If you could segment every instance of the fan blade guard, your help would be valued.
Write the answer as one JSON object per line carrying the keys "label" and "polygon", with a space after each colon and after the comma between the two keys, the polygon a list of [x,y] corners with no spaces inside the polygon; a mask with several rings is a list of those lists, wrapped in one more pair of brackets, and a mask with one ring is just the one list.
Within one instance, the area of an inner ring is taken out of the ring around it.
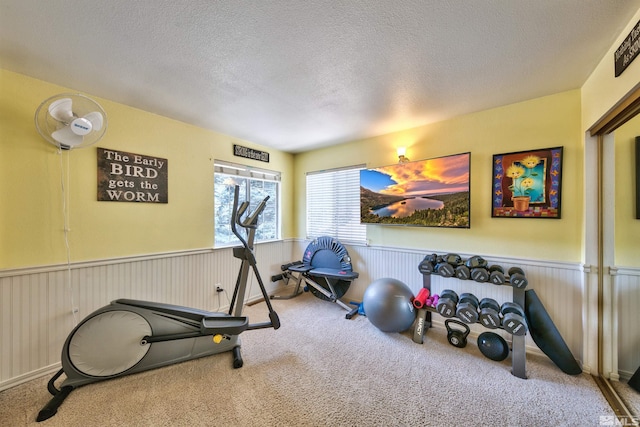
{"label": "fan blade guard", "polygon": [[35,124],[38,131],[45,140],[61,149],[82,148],[96,143],[104,136],[107,126],[107,117],[102,107],[94,100],[81,94],[66,93],[52,96],[41,103],[35,113]]}

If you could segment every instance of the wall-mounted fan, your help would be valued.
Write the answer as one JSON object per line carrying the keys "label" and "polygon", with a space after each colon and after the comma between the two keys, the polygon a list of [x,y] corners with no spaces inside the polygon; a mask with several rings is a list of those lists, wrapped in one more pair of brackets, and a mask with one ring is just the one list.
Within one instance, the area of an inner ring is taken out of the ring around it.
{"label": "wall-mounted fan", "polygon": [[95,101],[81,94],[60,94],[51,97],[44,101],[38,108],[35,115],[35,122],[38,132],[49,142],[62,149],[69,149],[85,147],[94,144],[105,135],[107,122],[106,114],[102,107]]}

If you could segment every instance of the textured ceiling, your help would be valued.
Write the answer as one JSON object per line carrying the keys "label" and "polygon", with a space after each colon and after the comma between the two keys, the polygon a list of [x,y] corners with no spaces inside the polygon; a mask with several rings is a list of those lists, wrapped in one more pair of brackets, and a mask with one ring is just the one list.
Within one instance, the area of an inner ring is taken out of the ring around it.
{"label": "textured ceiling", "polygon": [[288,0],[213,1],[117,0],[99,1],[77,0],[0,0],[0,67],[114,101],[281,150],[296,152],[409,128],[472,112],[580,87],[639,8],[639,0]]}

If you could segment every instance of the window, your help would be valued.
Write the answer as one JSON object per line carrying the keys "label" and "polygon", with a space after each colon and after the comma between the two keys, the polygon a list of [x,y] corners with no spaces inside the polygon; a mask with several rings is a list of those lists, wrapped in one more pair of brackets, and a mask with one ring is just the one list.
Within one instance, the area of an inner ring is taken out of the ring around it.
{"label": "window", "polygon": [[259,218],[255,236],[255,243],[280,239],[280,173],[215,160],[214,169],[214,215],[215,237],[214,241],[216,246],[237,245],[238,240],[231,230],[230,223],[232,215],[234,192],[235,185],[240,185],[239,203],[246,200],[250,202],[247,212],[252,212],[266,196],[270,196],[266,206]]}
{"label": "window", "polygon": [[366,226],[360,223],[360,171],[364,165],[345,168],[306,173],[306,188],[307,238],[313,238],[326,235],[334,237],[344,243],[366,243]]}

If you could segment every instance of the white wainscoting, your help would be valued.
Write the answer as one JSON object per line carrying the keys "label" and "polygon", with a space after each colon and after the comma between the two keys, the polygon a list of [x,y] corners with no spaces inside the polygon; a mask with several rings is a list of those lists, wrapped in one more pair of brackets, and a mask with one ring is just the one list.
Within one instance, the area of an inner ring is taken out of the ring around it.
{"label": "white wainscoting", "polygon": [[617,311],[617,322],[618,334],[617,339],[618,373],[621,380],[628,380],[640,366],[640,328],[638,324],[640,301],[640,268],[618,267],[612,270],[613,276],[614,294],[616,298],[615,304],[618,306],[614,310],[614,316],[616,316],[615,311]]}
{"label": "white wainscoting", "polygon": [[[177,304],[214,311],[227,308],[236,279],[240,261],[234,258],[230,248],[224,248],[72,264],[71,269],[72,304],[66,266],[56,266],[0,271],[0,391],[59,368],[61,347],[74,324],[72,306],[78,309],[75,318],[79,321],[91,312],[117,298],[132,298]],[[488,262],[508,268],[515,265],[522,267],[529,278],[530,288],[535,289],[577,360],[582,359],[582,268],[580,264],[533,261],[504,258],[488,258]],[[417,266],[427,253],[439,251],[367,246],[347,246],[355,269],[360,275],[343,299],[361,301],[367,286],[377,278],[392,277],[405,282],[416,294],[422,286],[423,278]],[[282,282],[271,283],[270,276],[280,273],[281,264],[301,258],[308,240],[288,240],[257,245],[256,252],[260,272],[269,292],[282,286]],[[458,292],[471,292],[480,297],[493,297],[500,303],[511,300],[511,288],[433,276],[432,289],[435,294],[448,287]],[[259,298],[260,292],[254,279],[247,300]],[[442,318],[434,314],[434,326],[443,328]],[[537,346],[527,337],[528,351],[537,351]],[[215,287],[220,284],[227,292],[215,293]],[[474,335],[483,329],[474,326]],[[317,304],[331,304],[319,299]],[[459,254],[466,258],[471,254]]]}
{"label": "white wainscoting", "polygon": [[[62,345],[66,337],[76,323],[95,310],[118,298],[128,298],[170,303],[214,311],[228,308],[241,261],[233,257],[231,247],[222,249],[194,251],[87,263],[71,264],[71,282],[66,266],[43,267],[0,272],[0,391],[59,368]],[[271,283],[270,276],[280,272],[280,266],[291,258],[292,241],[256,244],[256,256],[260,273],[267,290],[271,291],[278,285]],[[261,298],[260,288],[251,272],[247,300]],[[220,285],[226,292],[216,293],[216,285]],[[72,308],[77,308],[75,322]],[[73,304],[71,297],[70,288],[73,289]]]}

